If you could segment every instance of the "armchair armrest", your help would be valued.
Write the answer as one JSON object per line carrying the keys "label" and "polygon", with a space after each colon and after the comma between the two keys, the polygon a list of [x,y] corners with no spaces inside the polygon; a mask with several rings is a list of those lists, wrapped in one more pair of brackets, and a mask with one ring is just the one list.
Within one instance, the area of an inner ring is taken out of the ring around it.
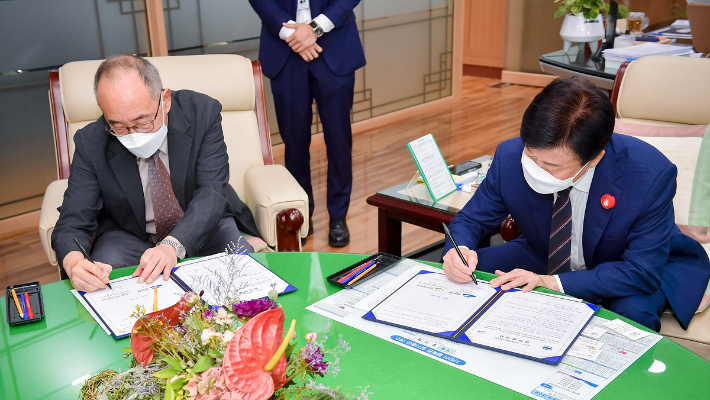
{"label": "armchair armrest", "polygon": [[[249,169],[245,176],[245,182],[246,204],[251,210],[264,241],[271,247],[279,247],[280,252],[284,250],[281,243],[278,243],[277,227],[277,217],[298,221],[298,213],[292,211],[280,213],[285,210],[296,209],[304,220],[299,229],[293,229],[292,224],[288,226],[288,230],[280,233],[284,234],[297,235],[298,248],[289,248],[288,250],[300,250],[300,238],[307,237],[308,227],[308,221],[306,217],[308,213],[308,198],[305,192],[289,172],[281,165],[276,164],[256,167]],[[281,226],[282,230],[286,227],[282,220]]]}
{"label": "armchair armrest", "polygon": [[62,204],[64,194],[68,186],[68,179],[63,179],[52,182],[46,189],[41,208],[39,226],[39,233],[42,247],[51,265],[58,266],[55,252],[52,248],[51,243],[51,237],[56,223],[59,217],[58,207]]}

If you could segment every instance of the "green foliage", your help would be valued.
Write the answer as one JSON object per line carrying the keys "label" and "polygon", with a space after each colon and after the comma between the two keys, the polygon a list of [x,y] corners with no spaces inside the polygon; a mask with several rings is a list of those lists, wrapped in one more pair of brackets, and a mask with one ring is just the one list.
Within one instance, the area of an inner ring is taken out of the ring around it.
{"label": "green foliage", "polygon": [[174,358],[167,357],[162,359],[167,364],[173,369],[177,371],[183,371],[182,365],[181,365],[180,361],[179,361]]}
{"label": "green foliage", "polygon": [[554,15],[555,18],[566,15],[567,13],[571,13],[576,16],[581,12],[587,20],[591,20],[596,19],[598,15],[606,13],[608,8],[602,0],[555,0],[555,3],[562,3]]}
{"label": "green foliage", "polygon": [[[618,9],[618,13],[617,18],[620,19],[624,19],[628,17],[629,13],[629,8],[621,4],[619,4]],[[606,11],[608,12],[610,8],[610,4],[605,2],[604,6]]]}
{"label": "green foliage", "polygon": [[171,368],[167,368],[159,371],[155,373],[155,376],[159,378],[171,378],[177,374],[176,370]]}
{"label": "green foliage", "polygon": [[200,373],[205,371],[211,367],[212,367],[213,363],[212,359],[209,355],[205,355],[197,361],[192,369],[192,372],[196,374],[196,373]]}

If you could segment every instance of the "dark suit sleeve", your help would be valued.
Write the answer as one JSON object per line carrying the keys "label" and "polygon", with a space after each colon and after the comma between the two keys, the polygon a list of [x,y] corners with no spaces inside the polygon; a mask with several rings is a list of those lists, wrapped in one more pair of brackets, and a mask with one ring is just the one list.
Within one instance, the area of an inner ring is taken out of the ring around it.
{"label": "dark suit sleeve", "polygon": [[282,24],[291,20],[290,15],[280,6],[279,6],[275,0],[249,0],[252,7],[260,18],[262,22],[267,28],[267,30],[278,38],[279,38],[279,32],[283,26]]}
{"label": "dark suit sleeve", "polygon": [[75,148],[67,190],[65,191],[62,205],[59,209],[60,215],[52,234],[52,246],[55,251],[59,265],[63,267],[63,259],[69,252],[79,250],[72,239],[76,238],[88,252],[93,245],[93,236],[98,226],[97,216],[103,206],[100,188],[96,174],[89,161],[84,144],[81,140],[83,136],[80,131],[74,136]]}
{"label": "dark suit sleeve", "polygon": [[600,299],[652,294],[660,289],[663,269],[668,262],[672,232],[675,225],[674,219],[673,200],[676,190],[676,178],[677,170],[675,165],[671,165],[661,172],[647,193],[638,218],[633,224],[627,240],[627,246],[620,261],[603,263],[590,270],[568,272],[560,274],[559,278],[565,293],[590,301],[596,301]]}
{"label": "dark suit sleeve", "polygon": [[352,13],[355,7],[359,4],[360,0],[339,0],[334,2],[325,8],[322,13],[329,18],[336,28],[340,27],[344,21],[348,19],[347,14]]}
{"label": "dark suit sleeve", "polygon": [[197,111],[205,116],[206,125],[205,132],[196,161],[196,170],[195,175],[197,188],[193,193],[193,197],[183,215],[171,233],[185,247],[188,256],[194,256],[208,238],[228,208],[229,204],[225,192],[229,179],[228,155],[221,124],[221,106],[219,102],[213,100],[208,103],[205,108]]}
{"label": "dark suit sleeve", "polygon": [[[453,237],[459,246],[465,246],[472,250],[476,249],[480,240],[489,233],[497,229],[509,213],[503,201],[500,192],[500,169],[501,161],[498,156],[498,150],[485,178],[469,201],[452,221],[449,227]],[[444,254],[454,246],[447,239]]]}

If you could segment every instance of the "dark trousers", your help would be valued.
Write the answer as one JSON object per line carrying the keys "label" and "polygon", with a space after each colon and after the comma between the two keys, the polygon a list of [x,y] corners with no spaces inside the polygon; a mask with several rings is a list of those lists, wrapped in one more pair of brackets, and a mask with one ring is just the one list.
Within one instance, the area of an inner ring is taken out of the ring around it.
{"label": "dark trousers", "polygon": [[[147,249],[154,247],[152,242],[143,240],[125,231],[107,231],[97,237],[90,254],[94,260],[111,265],[115,269],[139,265],[140,258]],[[187,254],[187,257],[206,256],[224,252],[227,245],[233,242],[237,247],[241,247],[243,252],[254,252],[252,246],[248,244],[239,231],[233,217],[224,217],[219,222],[210,238],[200,249],[196,254]]]}
{"label": "dark trousers", "polygon": [[[524,238],[520,237],[504,244],[496,246],[478,249],[478,270],[493,273],[497,270],[508,272],[516,268],[528,270],[537,274],[547,274],[547,267],[546,260],[542,260],[532,249]],[[659,289],[657,292],[649,295],[637,295],[612,299],[605,299],[602,304],[605,308],[656,331],[660,331],[660,314],[666,310],[669,306],[666,295]]]}
{"label": "dark trousers", "polygon": [[285,166],[306,192],[309,199],[309,216],[313,216],[314,206],[313,191],[311,181],[309,146],[311,142],[312,103],[315,98],[318,111],[323,128],[328,162],[327,181],[327,206],[330,217],[336,219],[344,219],[347,214],[352,187],[352,136],[350,114],[353,102],[354,86],[354,72],[344,76],[333,75],[321,56],[310,62],[305,62],[300,55],[293,53],[277,76],[271,79],[271,84],[279,130],[285,145]]}

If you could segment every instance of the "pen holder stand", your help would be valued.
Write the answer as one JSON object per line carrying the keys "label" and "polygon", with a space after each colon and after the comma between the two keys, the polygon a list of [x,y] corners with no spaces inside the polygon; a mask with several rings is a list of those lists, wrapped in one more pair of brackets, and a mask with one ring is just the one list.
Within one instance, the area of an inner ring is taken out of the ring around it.
{"label": "pen holder stand", "polygon": [[371,256],[337,272],[327,277],[326,280],[332,284],[343,288],[352,286],[338,282],[339,279],[347,275],[354,270],[364,265],[375,259],[377,264],[376,268],[371,271],[366,278],[364,278],[357,282],[358,284],[365,281],[370,278],[389,268],[398,262],[402,260],[402,257],[392,255],[386,253],[380,252]]}
{"label": "pen holder stand", "polygon": [[[9,325],[20,325],[35,322],[41,320],[44,316],[44,311],[41,290],[39,282],[31,282],[6,287],[6,301],[7,321]],[[28,294],[30,306],[33,316],[32,318],[24,319],[20,316],[11,291],[12,288],[14,288],[19,301],[22,302],[21,297],[24,298],[24,293]]]}

